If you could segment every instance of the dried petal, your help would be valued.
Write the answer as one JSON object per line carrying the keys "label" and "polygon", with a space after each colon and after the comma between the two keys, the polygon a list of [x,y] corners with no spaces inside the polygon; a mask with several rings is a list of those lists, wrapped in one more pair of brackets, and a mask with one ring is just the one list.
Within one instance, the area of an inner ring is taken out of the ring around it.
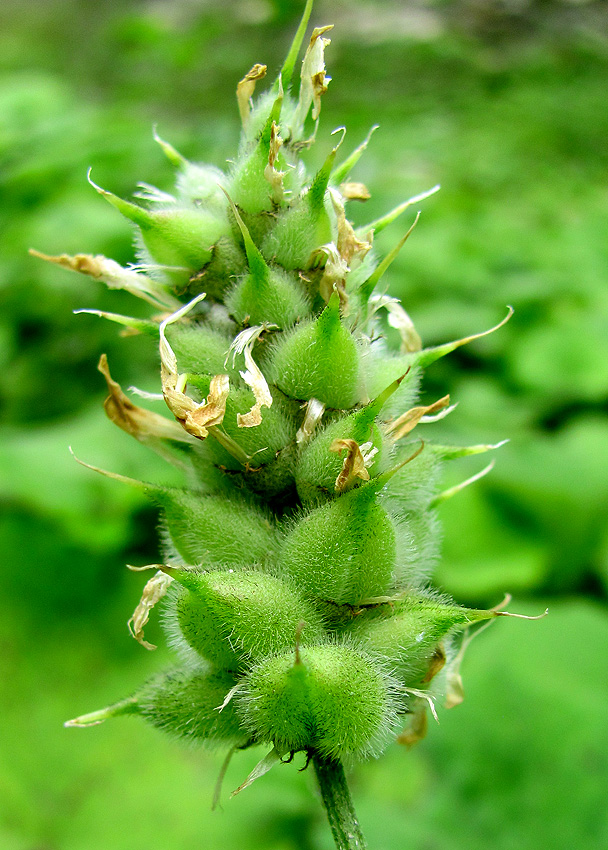
{"label": "dried petal", "polygon": [[296,433],[296,442],[299,447],[307,444],[314,433],[318,424],[323,416],[325,409],[325,405],[317,399],[311,398],[306,406],[306,411],[303,423]]}
{"label": "dried petal", "polygon": [[466,651],[472,640],[479,634],[487,629],[496,620],[488,620],[473,630],[469,627],[463,631],[460,647],[456,655],[449,660],[446,669],[446,696],[444,704],[447,709],[455,707],[463,702],[464,698],[464,688],[460,668]]}
{"label": "dried petal", "polygon": [[330,39],[322,38],[323,34],[332,29],[333,25],[314,29],[302,63],[300,92],[294,120],[295,126],[299,127],[303,126],[312,103],[313,107],[312,116],[316,122],[320,113],[320,97],[326,92],[330,79],[326,74],[324,59],[324,48],[331,43]]}
{"label": "dried petal", "polygon": [[271,186],[273,199],[276,204],[280,204],[284,197],[283,179],[286,173],[275,168],[275,164],[277,160],[280,148],[284,142],[279,134],[279,128],[273,120],[271,127],[268,163],[264,171],[264,176]]}
{"label": "dried petal", "polygon": [[162,285],[150,278],[133,270],[121,266],[113,260],[109,259],[102,255],[77,254],[73,255],[64,254],[52,256],[30,249],[30,254],[44,260],[100,280],[112,289],[123,289],[157,307],[174,309],[178,303],[170,294],[166,292]]}
{"label": "dried petal", "polygon": [[407,725],[403,731],[397,736],[396,740],[400,744],[410,748],[425,738],[428,730],[428,723],[427,706],[423,700],[417,701],[411,714]]}
{"label": "dried petal", "polygon": [[110,373],[106,355],[102,354],[97,368],[103,375],[106,381],[109,393],[104,403],[104,408],[108,418],[126,432],[132,435],[141,442],[146,443],[159,439],[173,440],[187,443],[194,442],[177,423],[151,411],[147,410],[136,405],[125,395],[119,383],[113,380]]}
{"label": "dried petal", "polygon": [[435,706],[435,701],[433,696],[426,692],[422,690],[410,687],[402,689],[407,693],[411,694],[419,698],[426,701],[436,722],[439,723],[439,722]]}
{"label": "dried petal", "polygon": [[337,248],[340,256],[346,263],[350,267],[355,267],[359,265],[371,249],[372,245],[371,241],[359,239],[356,234],[346,216],[342,197],[335,190],[330,190],[330,195],[337,220],[338,237],[337,242]]}
{"label": "dried petal", "polygon": [[321,109],[320,98],[326,92],[330,79],[326,74],[324,59],[324,49],[331,43],[330,39],[320,38],[324,33],[332,29],[333,25],[314,29],[311,38],[303,63],[303,72],[310,76],[313,103],[312,116],[313,120],[317,120]]}
{"label": "dried petal", "polygon": [[326,255],[326,260],[322,276],[319,285],[319,293],[327,303],[334,291],[338,293],[340,300],[341,311],[343,315],[347,314],[348,298],[346,292],[346,276],[350,270],[347,262],[341,257],[337,246],[333,243],[329,243],[320,247],[316,253]]}
{"label": "dried petal", "polygon": [[400,416],[393,422],[386,426],[386,432],[391,438],[395,442],[410,433],[421,420],[424,415],[430,414],[449,406],[449,395],[440,399],[431,405],[414,407]]}
{"label": "dried petal", "polygon": [[167,380],[174,388],[177,384],[178,377],[177,372],[177,360],[173,351],[166,338],[165,332],[167,326],[178,321],[188,314],[194,307],[206,297],[206,293],[202,292],[189,302],[181,307],[162,322],[159,327],[160,341],[160,348],[161,366],[167,373]]}
{"label": "dried petal", "polygon": [[267,70],[267,65],[255,64],[245,76],[238,84],[236,93],[237,97],[239,111],[243,128],[246,128],[249,120],[251,108],[250,101],[253,95],[257,81],[265,77]]}
{"label": "dried petal", "polygon": [[229,375],[217,375],[212,379],[208,398],[198,404],[184,392],[187,376],[178,374],[176,357],[166,337],[166,327],[182,318],[200,301],[206,296],[204,292],[162,322],[159,328],[160,338],[161,376],[163,396],[167,405],[184,429],[193,436],[202,439],[208,437],[208,428],[220,424],[224,417],[227,397],[229,390]]}
{"label": "dried petal", "polygon": [[431,682],[434,677],[442,670],[445,665],[447,660],[445,650],[442,644],[439,644],[432,656],[426,673],[422,681],[423,684],[427,684]]}
{"label": "dried petal", "polygon": [[229,375],[221,374],[212,378],[208,395],[206,400],[200,404],[195,406],[191,412],[187,413],[183,423],[185,430],[196,437],[204,439],[208,434],[208,428],[221,424],[225,415],[227,398],[229,394]]}
{"label": "dried petal", "polygon": [[446,695],[444,705],[448,709],[458,706],[464,701],[464,688],[461,674],[459,668],[448,671],[446,678]]}
{"label": "dried petal", "polygon": [[401,352],[405,353],[419,351],[422,347],[422,341],[415,329],[412,320],[402,306],[399,299],[385,295],[372,295],[368,301],[373,310],[372,315],[378,310],[382,308],[386,309],[389,315],[388,320],[389,325],[398,330],[401,338]]}
{"label": "dried petal", "polygon": [[321,246],[316,253],[327,255],[322,277],[319,284],[320,294],[327,303],[333,292],[337,292],[339,296],[342,315],[348,315],[348,298],[346,292],[346,277],[352,268],[360,264],[365,256],[371,248],[371,242],[359,240],[345,214],[344,205],[342,197],[337,191],[330,189],[330,195],[336,216],[338,233],[337,243],[332,242]]}
{"label": "dried petal", "polygon": [[365,184],[358,182],[345,182],[340,185],[340,191],[343,197],[347,200],[356,200],[365,201],[370,199],[371,195]]}
{"label": "dried petal", "polygon": [[458,401],[435,414],[431,415],[426,415],[421,418],[420,422],[426,424],[434,423],[441,420],[445,418],[455,410],[458,405]]}
{"label": "dried petal", "polygon": [[253,427],[258,425],[262,422],[261,406],[270,407],[273,401],[268,384],[261,371],[253,359],[251,352],[255,343],[264,332],[277,326],[273,325],[261,325],[246,329],[237,335],[230,347],[228,354],[233,353],[233,364],[237,354],[244,354],[246,372],[240,371],[240,375],[253,392],[256,402],[246,414],[237,414],[237,427]]}
{"label": "dried petal", "polygon": [[335,482],[335,490],[339,492],[343,492],[353,486],[357,478],[364,481],[370,481],[370,476],[366,467],[365,458],[358,443],[352,439],[335,439],[329,447],[329,450],[339,454],[346,449],[347,455],[344,460],[342,469]]}
{"label": "dried petal", "polygon": [[150,612],[159,600],[166,594],[169,584],[173,581],[172,577],[159,570],[152,579],[148,581],[144,588],[141,599],[132,616],[128,622],[129,629],[133,637],[145,648],[150,651],[157,648],[143,639],[143,629],[149,618]]}

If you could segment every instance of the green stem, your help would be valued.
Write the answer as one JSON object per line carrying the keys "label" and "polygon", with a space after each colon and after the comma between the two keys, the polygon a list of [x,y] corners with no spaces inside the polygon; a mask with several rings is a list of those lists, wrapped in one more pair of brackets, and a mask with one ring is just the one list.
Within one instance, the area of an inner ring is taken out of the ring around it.
{"label": "green stem", "polygon": [[313,762],[322,797],[334,839],[338,850],[364,850],[367,846],[357,820],[342,764],[339,760],[329,759],[316,752],[313,756]]}

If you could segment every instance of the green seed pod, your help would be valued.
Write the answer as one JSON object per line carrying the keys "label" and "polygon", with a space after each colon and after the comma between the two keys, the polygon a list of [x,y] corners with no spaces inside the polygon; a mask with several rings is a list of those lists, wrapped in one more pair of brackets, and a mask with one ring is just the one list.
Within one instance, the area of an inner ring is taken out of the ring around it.
{"label": "green seed pod", "polygon": [[[252,427],[245,427],[239,424],[255,403],[255,398],[250,388],[238,385],[231,388],[226,401],[226,410],[221,424],[222,432],[234,441],[250,459],[247,469],[254,474],[262,467],[274,460],[279,452],[294,441],[297,429],[294,404],[279,393],[275,392],[272,405],[265,410],[259,424]],[[230,453],[222,444],[212,437],[201,446],[201,452],[208,457],[217,465],[231,472],[244,472],[243,464]],[[199,375],[189,377],[189,383],[196,387],[203,397],[208,395],[211,379],[211,375]]]}
{"label": "green seed pod", "polygon": [[[342,489],[338,483],[345,464],[344,452],[337,447],[344,443],[344,449],[348,450],[347,441],[352,441],[358,445],[360,456],[363,460],[363,468],[359,468],[359,478],[365,480],[377,473],[380,469],[384,453],[384,442],[378,426],[374,423],[369,427],[367,440],[351,436],[353,430],[351,422],[344,419],[331,424],[318,435],[305,450],[299,459],[295,472],[298,495],[304,504],[319,503],[333,497]],[[365,454],[361,451],[361,446],[365,446]]]}
{"label": "green seed pod", "polygon": [[291,327],[297,319],[309,316],[310,310],[307,297],[300,283],[291,274],[278,268],[270,268],[263,277],[257,277],[252,273],[244,277],[227,296],[226,303],[231,315],[240,323],[261,324],[274,324],[281,328]]}
{"label": "green seed pod", "polygon": [[171,207],[164,210],[147,210],[95,186],[100,193],[125,216],[139,227],[143,245],[154,262],[167,268],[166,273],[174,285],[182,285],[187,282],[193,273],[199,271],[212,259],[214,246],[220,238],[230,235],[230,226],[226,216],[200,209],[177,208]]}
{"label": "green seed pod", "polygon": [[395,528],[391,516],[377,501],[377,487],[375,481],[344,493],[332,501],[314,509],[299,520],[287,535],[279,556],[279,568],[294,580],[306,595],[314,599],[331,601],[339,605],[358,605],[371,598],[386,594],[392,581],[397,551]]}
{"label": "green seed pod", "polygon": [[251,153],[238,161],[230,181],[230,195],[236,205],[245,213],[252,215],[258,215],[264,212],[271,212],[273,208],[271,193],[271,185],[263,173],[268,163],[268,146],[261,142]]}
{"label": "green seed pod", "polygon": [[366,446],[364,470],[359,469],[359,479],[367,480],[380,470],[385,454],[385,441],[375,420],[389,396],[398,388],[400,381],[395,381],[381,396],[366,406],[330,424],[312,439],[299,457],[295,472],[296,484],[299,496],[304,503],[320,502],[334,496],[340,488],[338,481],[345,462],[334,441],[353,440],[360,446]]}
{"label": "green seed pod", "polygon": [[355,341],[340,319],[339,296],[333,293],[327,306],[314,322],[299,325],[291,334],[285,335],[278,341],[270,357],[269,367],[272,381],[291,398],[302,400],[316,398],[331,408],[348,409],[356,403],[358,392],[358,353]]}
{"label": "green seed pod", "polygon": [[433,669],[439,644],[452,630],[495,617],[497,612],[487,610],[467,609],[444,599],[422,594],[409,594],[404,598],[395,602],[364,611],[352,622],[351,635],[367,649],[380,655],[388,661],[398,680],[408,687],[415,687],[423,681]]}
{"label": "green seed pod", "polygon": [[245,471],[242,477],[245,484],[250,491],[265,499],[270,508],[278,514],[283,515],[287,506],[288,511],[295,496],[293,478],[296,455],[296,445],[293,441],[277,452],[272,460],[260,466],[252,467]]}
{"label": "green seed pod", "polygon": [[235,494],[230,498],[226,496],[201,494],[190,490],[156,488],[147,490],[152,499],[163,508],[166,541],[175,548],[187,565],[241,565],[244,561],[251,564],[266,562],[274,556],[277,544],[276,531],[265,513]]}
{"label": "green seed pod", "polygon": [[178,369],[180,373],[206,374],[212,376],[224,373],[238,375],[237,370],[230,368],[230,362],[226,360],[231,341],[230,337],[223,331],[204,323],[186,325],[178,324],[167,325],[166,336],[177,358]]}
{"label": "green seed pod", "polygon": [[320,618],[289,583],[266,573],[248,570],[204,573],[164,568],[176,579],[173,608],[167,621],[168,630],[179,640],[183,640],[202,657],[218,668],[237,670],[249,663],[282,651],[293,643],[299,624],[306,623],[303,635],[305,642],[319,640],[323,633]]}
{"label": "green seed pod", "polygon": [[209,211],[214,210],[220,214],[225,212],[225,201],[220,186],[226,182],[227,177],[220,169],[205,163],[193,163],[189,161],[170,144],[159,137],[155,129],[154,138],[171,164],[178,169],[176,181],[176,196],[179,202],[185,205],[199,208],[203,207]]}
{"label": "green seed pod", "polygon": [[294,657],[293,651],[280,656],[266,659],[254,667],[246,677],[236,697],[237,709],[244,725],[257,740],[272,743],[280,753],[314,748],[323,755],[333,758],[359,758],[380,752],[393,731],[396,715],[392,681],[368,655],[350,646],[327,644],[306,647]]}
{"label": "green seed pod", "polygon": [[403,377],[399,387],[385,406],[384,410],[387,415],[398,415],[410,407],[417,397],[420,381],[420,372],[412,363],[412,356],[408,354],[398,356],[379,344],[374,345],[362,350],[360,361],[361,377],[361,383],[365,390],[366,395],[370,398],[375,398],[397,379]]}
{"label": "green seed pod", "polygon": [[256,399],[250,389],[234,389],[228,397],[223,425],[225,432],[235,440],[251,457],[251,468],[258,468],[273,459],[278,451],[295,439],[296,423],[291,411],[291,405],[278,394],[274,397],[272,406],[266,409],[260,424],[249,428],[239,427],[238,417],[247,413]]}
{"label": "green seed pod", "polygon": [[[430,445],[397,470],[388,483],[386,490],[386,496],[390,504],[394,504],[401,513],[427,510],[432,499],[438,489],[442,468],[441,459]],[[396,459],[399,461],[403,457],[411,456],[414,446],[410,443],[399,447]]]}
{"label": "green seed pod", "polygon": [[231,315],[241,324],[246,322],[252,325],[259,325],[265,323],[275,324],[280,328],[290,327],[299,319],[308,316],[310,312],[309,303],[301,283],[295,276],[278,267],[269,267],[253,241],[238,211],[234,207],[233,212],[242,233],[250,272],[239,281],[226,299],[226,305]]}
{"label": "green seed pod", "polygon": [[299,202],[286,210],[280,215],[276,224],[269,232],[262,245],[262,253],[270,260],[290,270],[306,270],[310,268],[314,252],[323,245],[332,241],[332,234],[330,218],[325,205],[325,198],[332,166],[337,152],[337,146],[332,151],[321,169],[315,177],[310,187]]}
{"label": "green seed pod", "polygon": [[177,177],[176,186],[178,199],[186,205],[201,208],[221,214],[225,212],[226,204],[225,198],[220,188],[227,183],[228,177],[219,168],[206,164],[193,163],[185,161]]}
{"label": "green seed pod", "polygon": [[281,112],[283,96],[282,90],[274,100],[258,141],[250,152],[243,151],[235,164],[234,169],[230,177],[230,196],[235,205],[246,213],[253,215],[272,211],[274,207],[272,185],[267,176],[267,171],[273,136],[273,128],[277,125]]}
{"label": "green seed pod", "polygon": [[307,270],[311,268],[311,262],[315,251],[332,240],[330,219],[324,205],[313,210],[305,195],[299,204],[284,211],[279,217],[276,223],[266,236],[262,245],[262,252],[267,259],[289,270]]}
{"label": "green seed pod", "polygon": [[136,711],[154,726],[172,735],[212,746],[241,746],[247,743],[248,736],[242,727],[234,707],[230,702],[219,712],[228,693],[236,684],[234,677],[225,672],[186,669],[167,672],[147,682],[136,695]]}
{"label": "green seed pod", "polygon": [[244,253],[232,234],[225,236],[221,236],[213,246],[210,260],[201,271],[194,274],[179,289],[179,293],[192,297],[204,291],[211,300],[222,301],[225,294],[233,285],[236,277],[246,271],[246,262]]}
{"label": "green seed pod", "polygon": [[156,727],[172,735],[209,746],[245,746],[250,738],[241,724],[234,705],[226,701],[227,696],[236,684],[235,678],[225,671],[211,671],[190,666],[165,672],[149,680],[132,696],[113,705],[67,721],[65,725],[71,727],[85,727],[99,724],[112,717],[137,714],[143,717]]}

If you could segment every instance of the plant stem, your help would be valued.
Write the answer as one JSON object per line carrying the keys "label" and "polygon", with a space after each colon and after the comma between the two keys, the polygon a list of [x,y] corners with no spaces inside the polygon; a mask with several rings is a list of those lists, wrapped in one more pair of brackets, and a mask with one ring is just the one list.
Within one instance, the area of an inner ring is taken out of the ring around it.
{"label": "plant stem", "polygon": [[361,831],[354,809],[342,764],[339,760],[329,759],[316,752],[313,756],[313,762],[322,797],[334,839],[338,850],[365,850],[367,845]]}

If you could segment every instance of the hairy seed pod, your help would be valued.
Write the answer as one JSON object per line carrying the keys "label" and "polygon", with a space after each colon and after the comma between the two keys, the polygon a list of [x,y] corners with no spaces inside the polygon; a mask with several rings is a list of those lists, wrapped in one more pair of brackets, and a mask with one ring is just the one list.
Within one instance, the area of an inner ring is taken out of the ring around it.
{"label": "hairy seed pod", "polygon": [[[388,501],[393,504],[403,513],[429,510],[429,505],[438,488],[442,469],[441,461],[431,444],[397,470],[388,483],[385,491]],[[400,446],[396,454],[396,462],[411,456],[416,444],[411,443]]]}
{"label": "hairy seed pod", "polygon": [[308,324],[301,323],[294,332],[283,337],[277,344],[270,357],[270,372],[273,380],[282,391],[292,398],[302,400],[316,398],[330,408],[347,409],[356,404],[358,388],[358,351],[351,333],[347,330],[340,318],[338,294],[334,292],[327,306],[316,320]]}
{"label": "hairy seed pod", "polygon": [[207,164],[201,164],[184,161],[176,180],[176,188],[179,201],[185,204],[214,211],[221,215],[225,210],[225,198],[220,187],[227,184],[228,178],[226,174],[218,168]]}
{"label": "hairy seed pod", "polygon": [[300,623],[306,623],[302,636],[305,641],[318,640],[323,632],[319,616],[289,583],[266,573],[248,570],[204,573],[169,569],[169,573],[176,579],[173,604],[168,626],[170,632],[177,628],[180,637],[203,658],[218,668],[234,670],[241,669],[243,665],[281,651],[292,644]]}
{"label": "hairy seed pod", "polygon": [[227,695],[235,685],[235,679],[229,673],[203,670],[175,669],[153,678],[135,695],[136,711],[154,726],[175,736],[213,746],[243,746],[248,737],[240,722],[233,705],[229,703],[219,711]]}
{"label": "hairy seed pod", "polygon": [[305,504],[323,501],[335,495],[337,488],[336,481],[344,465],[343,452],[337,452],[335,444],[335,440],[354,440],[359,447],[364,446],[366,453],[365,468],[368,472],[368,478],[363,475],[364,481],[373,476],[381,467],[385,452],[385,441],[376,420],[389,396],[398,388],[400,381],[396,381],[375,400],[364,407],[331,423],[311,440],[301,453],[295,471],[296,484],[299,496]]}
{"label": "hairy seed pod", "polygon": [[281,112],[283,97],[281,92],[273,101],[259,138],[252,147],[247,145],[248,150],[244,150],[235,165],[230,178],[230,196],[236,206],[243,211],[251,215],[257,215],[270,212],[273,208],[272,186],[267,177],[266,169],[271,151],[272,127],[279,119]]}
{"label": "hairy seed pod", "polygon": [[306,270],[310,268],[315,253],[319,248],[332,240],[331,225],[326,206],[326,192],[336,152],[335,148],[312,182],[310,187],[301,200],[280,215],[276,224],[269,232],[262,245],[262,252],[268,259],[290,270]]}
{"label": "hairy seed pod", "polygon": [[349,757],[361,758],[374,753],[390,735],[396,719],[396,706],[392,681],[367,654],[350,646],[327,644],[306,647],[294,657],[294,651],[263,660],[248,673],[236,698],[237,708],[245,726],[257,740],[272,743],[282,753],[313,748],[324,755],[334,758]]}
{"label": "hairy seed pod", "polygon": [[264,512],[255,507],[235,494],[231,498],[225,495],[202,495],[195,491],[164,488],[157,488],[149,494],[163,509],[163,515],[168,537],[187,565],[206,564],[240,565],[245,561],[249,563],[264,562],[273,557],[277,544],[276,531]]}
{"label": "hairy seed pod", "polygon": [[431,595],[409,594],[402,599],[366,611],[356,618],[352,626],[352,633],[365,647],[387,659],[397,678],[408,687],[416,687],[425,679],[441,641],[452,631],[496,616],[496,612],[476,609],[468,609],[445,600],[435,598]]}
{"label": "hairy seed pod", "polygon": [[266,323],[275,325],[280,328],[290,327],[299,319],[307,317],[310,312],[309,302],[301,282],[296,276],[275,265],[269,266],[256,246],[238,211],[234,207],[233,212],[242,233],[250,272],[238,282],[226,298],[226,305],[231,315],[241,324],[247,323],[254,325]]}
{"label": "hairy seed pod", "polygon": [[230,227],[227,216],[195,208],[169,208],[162,210],[148,210],[116,196],[96,186],[101,194],[128,219],[138,226],[142,242],[152,262],[166,268],[166,274],[174,285],[184,285],[193,273],[202,269],[212,259],[214,246],[220,238],[230,235]]}
{"label": "hairy seed pod", "polygon": [[206,323],[198,323],[189,325],[169,325],[166,330],[166,336],[177,358],[178,368],[180,373],[215,375],[225,373],[231,376],[239,376],[237,370],[231,368],[227,356],[232,338],[222,330],[211,326]]}
{"label": "hairy seed pod", "polygon": [[337,604],[357,605],[370,598],[385,594],[390,586],[396,559],[396,535],[391,517],[378,502],[375,486],[368,484],[349,491],[302,516],[287,535],[280,552],[279,568],[297,583],[309,597],[333,602]]}
{"label": "hairy seed pod", "polygon": [[269,268],[264,276],[257,277],[250,273],[237,283],[226,299],[226,304],[231,315],[242,324],[246,321],[251,325],[267,323],[282,328],[287,328],[293,325],[298,319],[307,317],[310,312],[308,300],[300,282],[291,274],[279,268]]}
{"label": "hairy seed pod", "polygon": [[369,398],[375,398],[397,379],[403,378],[397,390],[387,402],[384,408],[385,415],[398,415],[409,407],[417,397],[420,381],[420,372],[412,362],[412,355],[397,355],[376,344],[373,348],[363,348],[360,360],[361,376],[361,382]]}

